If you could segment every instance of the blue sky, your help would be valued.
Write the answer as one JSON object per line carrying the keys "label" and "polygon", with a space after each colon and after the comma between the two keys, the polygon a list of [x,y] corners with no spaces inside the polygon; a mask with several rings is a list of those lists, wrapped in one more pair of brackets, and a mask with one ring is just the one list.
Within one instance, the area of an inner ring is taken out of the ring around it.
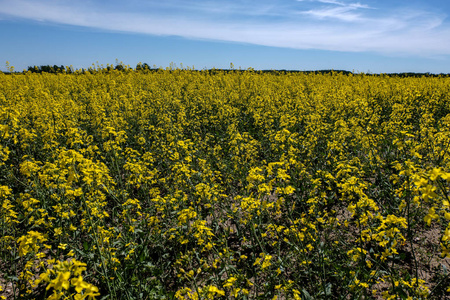
{"label": "blue sky", "polygon": [[401,0],[397,1],[379,0],[366,1],[338,0],[110,0],[0,0],[0,69],[5,71],[5,62],[9,61],[19,71],[31,65],[72,65],[77,68],[87,68],[93,64],[115,64],[117,59],[133,67],[140,61],[159,67],[167,67],[171,63],[197,68],[229,68],[231,61],[236,67],[262,69],[287,69],[300,70],[341,69],[375,73],[410,72],[450,73],[450,0]]}

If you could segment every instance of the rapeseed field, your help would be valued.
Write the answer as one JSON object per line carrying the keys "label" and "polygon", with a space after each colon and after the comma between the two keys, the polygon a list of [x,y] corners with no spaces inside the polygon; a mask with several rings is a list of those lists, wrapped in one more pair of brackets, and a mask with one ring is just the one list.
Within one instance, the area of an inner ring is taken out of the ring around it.
{"label": "rapeseed field", "polygon": [[0,73],[0,289],[4,299],[439,299],[450,297],[450,189],[450,77],[406,78],[357,74],[316,74],[245,71],[146,70],[93,68],[88,71],[71,74]]}

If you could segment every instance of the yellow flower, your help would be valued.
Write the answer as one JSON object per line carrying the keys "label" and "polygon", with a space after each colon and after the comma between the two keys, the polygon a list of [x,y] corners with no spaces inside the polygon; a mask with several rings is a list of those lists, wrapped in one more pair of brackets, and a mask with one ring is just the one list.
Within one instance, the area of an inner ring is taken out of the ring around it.
{"label": "yellow flower", "polygon": [[232,287],[235,282],[236,282],[237,278],[235,277],[232,277],[228,278],[226,282],[223,284],[223,288]]}
{"label": "yellow flower", "polygon": [[210,285],[206,288],[207,294],[207,298],[209,299],[213,299],[215,295],[224,296],[225,296],[225,292],[223,290],[219,290],[216,286],[212,285]]}
{"label": "yellow flower", "polygon": [[438,216],[435,212],[435,207],[433,207],[429,209],[428,213],[424,218],[424,220],[427,224],[429,226],[431,225],[431,221],[434,219],[439,219],[439,214]]}
{"label": "yellow flower", "polygon": [[69,279],[71,275],[72,274],[68,271],[64,272],[59,272],[54,280],[51,280],[49,285],[47,286],[47,290],[53,287],[56,291],[61,291],[59,290],[65,289],[65,290],[69,289],[70,284]]}
{"label": "yellow flower", "polygon": [[271,255],[267,255],[265,256],[264,257],[264,262],[262,264],[261,269],[264,269],[270,266],[271,265],[271,261],[272,257]]}

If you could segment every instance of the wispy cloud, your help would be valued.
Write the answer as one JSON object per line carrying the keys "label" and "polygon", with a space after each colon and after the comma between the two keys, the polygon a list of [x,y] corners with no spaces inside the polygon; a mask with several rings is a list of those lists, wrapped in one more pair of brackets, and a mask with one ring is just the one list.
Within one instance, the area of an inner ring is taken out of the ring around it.
{"label": "wispy cloud", "polygon": [[345,2],[333,0],[297,0],[297,2],[314,2],[318,3],[335,5],[345,7],[356,9],[360,8],[364,8],[366,9],[373,8],[366,4],[362,4],[359,2]]}
{"label": "wispy cloud", "polygon": [[371,7],[367,5],[356,2],[345,2],[333,0],[296,0],[299,2],[312,2],[319,3],[324,5],[300,12],[300,14],[306,15],[320,19],[335,19],[340,21],[351,22],[364,21],[366,17],[358,10],[365,9],[370,9]]}
{"label": "wispy cloud", "polygon": [[321,19],[332,18],[340,20],[349,22],[362,21],[363,19],[360,14],[351,12],[354,10],[347,7],[334,7],[332,8],[324,8],[304,11],[300,14],[308,15]]}
{"label": "wispy cloud", "polygon": [[417,55],[450,55],[450,28],[444,23],[445,15],[425,11],[407,7],[390,10],[379,7],[372,7],[360,2],[329,0],[305,0],[301,1],[287,0],[238,0],[234,1],[190,0],[143,1],[137,0],[124,1],[112,0],[105,2],[98,0],[0,0],[0,17],[13,17],[37,21],[88,27],[107,30],[157,35],[173,35],[196,39],[206,39],[248,43],[261,45],[302,49],[315,49],[345,51],[369,51]]}

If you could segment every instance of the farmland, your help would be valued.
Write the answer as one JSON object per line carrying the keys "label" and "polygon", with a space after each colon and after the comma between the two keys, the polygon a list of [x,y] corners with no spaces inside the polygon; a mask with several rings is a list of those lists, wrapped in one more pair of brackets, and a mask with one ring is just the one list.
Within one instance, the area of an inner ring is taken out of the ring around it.
{"label": "farmland", "polygon": [[438,299],[450,295],[450,198],[450,78],[436,77],[406,78],[357,74],[316,74],[245,71],[143,70],[110,70],[100,69],[72,74],[0,74],[0,284],[4,297],[14,299]]}

